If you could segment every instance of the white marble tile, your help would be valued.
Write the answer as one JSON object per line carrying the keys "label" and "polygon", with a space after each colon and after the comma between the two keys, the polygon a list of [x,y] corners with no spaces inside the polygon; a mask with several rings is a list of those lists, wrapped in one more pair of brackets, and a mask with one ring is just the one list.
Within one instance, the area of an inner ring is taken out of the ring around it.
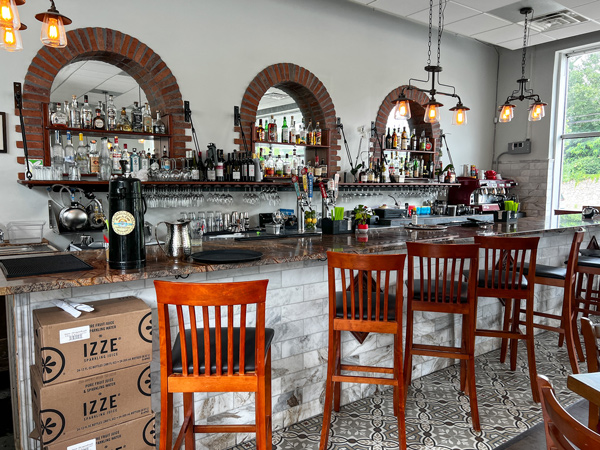
{"label": "white marble tile", "polygon": [[286,270],[281,273],[282,277],[282,286],[284,287],[302,285],[324,281],[324,277],[323,268],[319,266],[305,268],[292,270]]}

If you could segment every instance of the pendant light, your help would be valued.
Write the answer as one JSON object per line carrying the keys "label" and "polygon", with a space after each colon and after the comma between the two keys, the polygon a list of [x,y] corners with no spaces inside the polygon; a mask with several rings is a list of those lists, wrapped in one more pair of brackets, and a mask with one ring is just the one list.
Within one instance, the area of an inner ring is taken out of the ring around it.
{"label": "pendant light", "polygon": [[0,0],[0,27],[4,28],[8,28],[18,30],[20,26],[20,21],[18,11],[14,0]]}
{"label": "pendant light", "polygon": [[64,25],[68,25],[72,23],[70,19],[59,13],[54,4],[54,0],[50,0],[51,6],[49,10],[45,12],[37,14],[35,17],[38,21],[43,22],[41,34],[41,40],[44,45],[56,48],[63,48],[67,46],[67,39]]}
{"label": "pendant light", "polygon": [[[428,74],[427,80],[422,80],[410,78],[408,86],[403,87],[399,97],[396,101],[393,113],[396,120],[403,119],[409,120],[411,116],[410,105],[410,101],[405,95],[406,90],[414,90],[428,94],[430,98],[429,102],[424,105],[426,109],[424,118],[424,122],[429,123],[435,123],[439,122],[440,116],[440,108],[444,105],[437,101],[435,95],[442,95],[452,97],[458,100],[457,105],[450,109],[453,113],[452,125],[463,125],[467,124],[467,113],[470,109],[462,104],[460,97],[456,94],[453,86],[443,84],[439,82],[439,73],[443,71],[440,62],[440,55],[441,41],[443,30],[443,13],[448,0],[439,0],[439,6],[438,23],[437,62],[436,66],[431,64],[432,27],[433,23],[433,0],[430,0],[429,13],[428,56],[427,65],[424,69]],[[412,85],[412,81],[427,83],[431,82],[431,88],[427,89],[419,88]],[[437,77],[437,85],[452,89],[452,93],[443,92],[438,90],[436,86],[436,77]]]}
{"label": "pendant light", "polygon": [[[539,96],[533,92],[533,90],[527,88],[527,84],[530,80],[525,77],[526,60],[526,56],[528,37],[528,28],[529,22],[533,17],[533,9],[528,7],[520,9],[520,13],[525,16],[521,69],[521,78],[517,80],[519,87],[508,96],[506,102],[499,107],[500,115],[499,122],[504,123],[510,122],[513,118],[515,105],[511,102],[517,100],[521,101],[526,100],[534,100],[529,109],[529,121],[540,121],[545,115],[545,107],[547,104],[541,101]],[[528,17],[531,13],[531,18]]]}
{"label": "pendant light", "polygon": [[15,52],[23,50],[23,45],[21,36],[20,31],[27,29],[27,26],[21,22],[19,29],[9,28],[0,28],[0,31],[2,35],[0,41],[0,48],[5,50],[9,52]]}

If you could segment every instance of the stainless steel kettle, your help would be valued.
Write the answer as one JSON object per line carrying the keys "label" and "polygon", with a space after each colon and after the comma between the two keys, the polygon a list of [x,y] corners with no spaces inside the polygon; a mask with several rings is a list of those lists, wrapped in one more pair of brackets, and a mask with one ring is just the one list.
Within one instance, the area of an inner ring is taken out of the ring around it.
{"label": "stainless steel kettle", "polygon": [[[154,233],[155,237],[160,248],[164,251],[166,255],[175,258],[187,257],[191,255],[191,237],[189,225],[191,221],[187,220],[181,220],[176,222],[168,222],[166,221],[160,222],[155,226]],[[167,228],[167,235],[165,248],[161,245],[157,235],[157,230],[161,224],[165,224]]]}

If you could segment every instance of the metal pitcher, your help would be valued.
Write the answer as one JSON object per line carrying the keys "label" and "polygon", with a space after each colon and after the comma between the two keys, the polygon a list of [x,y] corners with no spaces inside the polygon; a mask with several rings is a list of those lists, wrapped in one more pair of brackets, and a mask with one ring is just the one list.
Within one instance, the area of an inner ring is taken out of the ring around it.
{"label": "metal pitcher", "polygon": [[[155,226],[154,233],[156,239],[159,246],[166,254],[168,256],[175,258],[187,257],[191,255],[191,237],[189,225],[191,221],[187,220],[182,220],[175,222],[160,222]],[[158,240],[157,231],[159,226],[164,223],[167,227],[166,249],[162,246]]]}

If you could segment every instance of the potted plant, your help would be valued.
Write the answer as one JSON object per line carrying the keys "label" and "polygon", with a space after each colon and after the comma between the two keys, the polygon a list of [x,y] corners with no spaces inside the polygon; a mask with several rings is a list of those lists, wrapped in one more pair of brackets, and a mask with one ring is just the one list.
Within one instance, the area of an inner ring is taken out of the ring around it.
{"label": "potted plant", "polygon": [[371,216],[370,210],[364,205],[359,205],[354,208],[354,218],[358,232],[363,234],[368,232],[368,223]]}

